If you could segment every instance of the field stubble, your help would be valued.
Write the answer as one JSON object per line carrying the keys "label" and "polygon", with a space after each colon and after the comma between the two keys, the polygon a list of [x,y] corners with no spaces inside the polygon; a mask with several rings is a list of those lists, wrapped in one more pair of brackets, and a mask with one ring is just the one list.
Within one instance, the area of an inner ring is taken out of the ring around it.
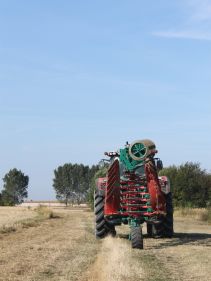
{"label": "field stubble", "polygon": [[37,215],[35,211],[31,209],[26,208],[10,207],[0,207],[0,229],[5,227],[9,227],[12,226],[20,221],[33,218]]}
{"label": "field stubble", "polygon": [[[141,251],[132,249],[127,237],[129,229],[126,225],[118,228],[118,234],[116,238],[109,237],[103,240],[95,240],[93,233],[93,224],[94,220],[91,212],[82,209],[60,209],[53,211],[59,214],[58,218],[51,220],[47,219],[36,225],[36,227],[22,228],[18,228],[15,233],[10,233],[0,236],[0,248],[1,254],[0,259],[1,281],[51,281],[90,281],[122,281],[126,280],[129,281],[144,280],[148,281],[175,280],[210,280],[211,272],[211,236],[210,225],[190,218],[182,217],[177,217],[175,223],[175,237],[172,239],[152,239],[145,237],[144,244],[145,250]],[[146,237],[146,229],[144,231]]]}

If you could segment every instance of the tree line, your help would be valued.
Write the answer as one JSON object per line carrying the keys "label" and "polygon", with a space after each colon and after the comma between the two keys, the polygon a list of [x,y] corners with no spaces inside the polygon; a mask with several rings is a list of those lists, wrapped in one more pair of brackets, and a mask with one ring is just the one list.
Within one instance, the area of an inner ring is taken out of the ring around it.
{"label": "tree line", "polygon": [[29,181],[29,177],[22,172],[21,170],[17,170],[15,167],[14,169],[12,169],[4,176],[3,181],[3,188],[0,194],[0,205],[12,206],[18,204],[22,203],[24,200],[28,195],[28,190],[27,192]]}
{"label": "tree line", "polygon": [[[70,203],[75,203],[79,204],[87,201],[93,180],[95,174],[99,169],[98,165],[92,165],[91,167],[81,164],[75,164],[67,163],[54,170],[53,187],[56,193],[56,197],[60,202],[64,202],[66,205]],[[0,193],[0,205],[7,206],[12,206],[23,203],[28,196],[29,176],[25,175],[21,170],[14,168],[9,171],[3,178],[3,187]]]}
{"label": "tree line", "polygon": [[53,186],[56,193],[56,198],[60,201],[65,202],[66,206],[69,203],[78,203],[78,204],[82,203],[87,202],[87,198],[90,191],[93,178],[95,174],[99,169],[98,165],[94,165],[90,167],[82,164],[74,164],[68,163],[61,166],[54,170]]}
{"label": "tree line", "polygon": [[[160,171],[159,175],[164,175],[168,176],[170,180],[174,203],[175,206],[190,207],[211,207],[211,174],[202,169],[199,163],[188,162],[178,166],[174,165],[167,167]],[[56,194],[56,198],[60,201],[65,203],[66,205],[70,203],[82,203],[89,202],[90,206],[93,206],[93,200],[96,178],[106,176],[107,167],[100,168],[97,164],[90,167],[82,164],[77,164],[67,163],[54,169],[53,187]],[[3,178],[3,187],[0,196],[0,205],[14,205],[22,203],[28,196],[29,176],[25,175],[21,170],[14,168],[9,171]]]}
{"label": "tree line", "polygon": [[175,206],[188,207],[211,207],[211,174],[205,170],[201,168],[199,163],[187,162],[186,163],[178,166],[173,165],[168,167],[161,170],[159,174],[168,176],[170,180],[171,188],[173,196],[174,204]]}

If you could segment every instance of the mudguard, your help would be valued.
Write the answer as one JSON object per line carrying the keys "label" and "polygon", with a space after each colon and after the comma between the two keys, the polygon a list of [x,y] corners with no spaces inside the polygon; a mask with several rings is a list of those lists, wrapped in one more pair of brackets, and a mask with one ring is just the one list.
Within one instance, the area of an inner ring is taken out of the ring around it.
{"label": "mudguard", "polygon": [[107,184],[105,194],[105,199],[104,214],[107,215],[114,215],[119,213],[120,203],[120,178],[119,165],[119,161],[116,159],[109,168],[108,171]]}

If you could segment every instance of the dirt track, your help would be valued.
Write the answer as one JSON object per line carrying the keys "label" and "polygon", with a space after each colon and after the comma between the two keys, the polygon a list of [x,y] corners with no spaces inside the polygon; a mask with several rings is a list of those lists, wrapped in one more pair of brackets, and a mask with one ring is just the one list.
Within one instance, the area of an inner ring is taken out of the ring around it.
{"label": "dirt track", "polygon": [[24,229],[20,229],[13,233],[5,234],[0,236],[0,281],[17,281],[21,280],[28,281],[47,280],[60,281],[75,280],[86,281],[91,280],[95,281],[154,280],[187,280],[211,280],[211,226],[209,225],[187,219],[179,218],[175,218],[175,237],[172,239],[150,239],[146,237],[144,243],[145,250],[132,250],[127,239],[127,227],[118,228],[118,238],[113,238],[109,237],[101,241],[96,241],[93,234],[93,217],[91,212],[78,210],[60,210],[60,218],[43,221],[39,226]]}

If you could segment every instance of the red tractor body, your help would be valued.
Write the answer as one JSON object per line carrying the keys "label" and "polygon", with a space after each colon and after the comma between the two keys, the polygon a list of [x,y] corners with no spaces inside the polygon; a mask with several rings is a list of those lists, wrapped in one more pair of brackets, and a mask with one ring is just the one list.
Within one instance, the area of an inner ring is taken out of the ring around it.
{"label": "red tractor body", "polygon": [[[118,152],[105,153],[110,157],[110,163],[106,177],[98,179],[95,195],[96,234],[97,238],[102,238],[109,233],[115,234],[115,225],[129,224],[131,228],[131,234],[132,246],[135,248],[143,248],[141,225],[146,222],[149,236],[167,236],[171,237],[173,233],[173,214],[172,201],[168,199],[171,195],[169,183],[167,177],[158,177],[158,171],[162,166],[162,162],[154,156],[156,152],[154,143],[149,140],[137,141]],[[132,240],[135,236],[135,242]]]}

